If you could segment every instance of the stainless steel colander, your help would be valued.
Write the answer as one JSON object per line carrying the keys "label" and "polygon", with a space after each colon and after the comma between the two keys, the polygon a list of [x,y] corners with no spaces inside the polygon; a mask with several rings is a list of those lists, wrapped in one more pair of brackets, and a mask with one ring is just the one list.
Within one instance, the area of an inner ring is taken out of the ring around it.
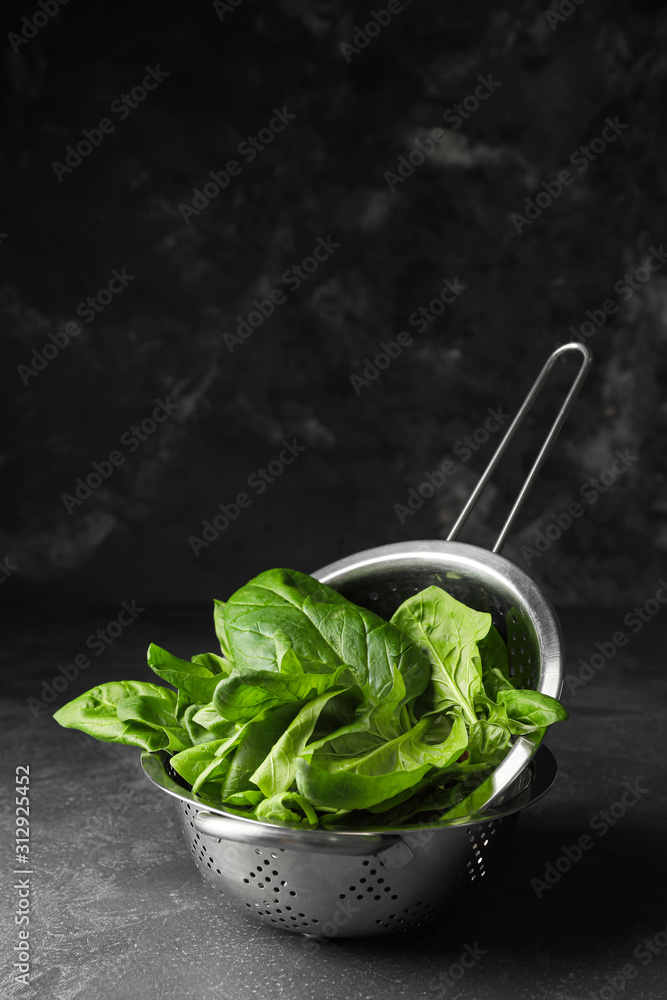
{"label": "stainless steel colander", "polygon": [[202,805],[170,767],[165,752],[141,754],[144,772],[157,786],[175,798],[183,834],[199,871],[224,897],[236,902],[240,911],[278,929],[321,937],[357,937],[414,929],[442,916],[461,892],[476,892],[499,865],[504,847],[521,810],[547,793],[557,775],[554,757],[542,746],[514,785],[504,806],[446,826],[424,824],[384,831],[342,832],[295,829],[247,820]]}
{"label": "stainless steel colander", "polygon": [[[442,821],[435,816],[399,829],[352,831],[307,830],[261,823],[203,805],[170,767],[165,753],[141,755],[144,771],[153,782],[176,799],[181,826],[198,868],[222,894],[239,900],[242,911],[284,930],[322,936],[359,936],[411,929],[437,917],[460,890],[480,885],[496,865],[520,811],[547,792],[556,775],[555,761],[536,735],[518,738],[503,762],[486,781]],[[585,378],[592,359],[586,346],[574,343],[561,346],[548,359],[463,510],[446,541],[407,542],[371,549],[332,564],[312,574],[350,599],[387,617],[409,596],[435,583],[475,610],[488,612],[509,645],[511,670],[521,683],[558,698],[562,685],[564,657],[561,630],[552,605],[529,576],[498,553]],[[454,541],[558,358],[571,350],[582,354],[582,364],[492,550]]]}

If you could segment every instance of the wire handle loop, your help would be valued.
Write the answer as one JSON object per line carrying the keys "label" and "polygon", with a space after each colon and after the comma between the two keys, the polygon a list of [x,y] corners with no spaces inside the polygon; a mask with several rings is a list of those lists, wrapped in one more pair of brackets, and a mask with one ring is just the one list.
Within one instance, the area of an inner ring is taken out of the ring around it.
{"label": "wire handle loop", "polygon": [[447,537],[447,541],[454,541],[471,513],[478,499],[510,444],[519,426],[536,399],[557,359],[567,352],[578,351],[582,356],[582,361],[575,379],[567,395],[497,538],[492,550],[496,554],[502,549],[511,528],[532,486],[554,443],[578,393],[587,375],[593,359],[589,348],[582,343],[572,342],[559,347],[550,355],[492,457],[486,469],[469,498]]}

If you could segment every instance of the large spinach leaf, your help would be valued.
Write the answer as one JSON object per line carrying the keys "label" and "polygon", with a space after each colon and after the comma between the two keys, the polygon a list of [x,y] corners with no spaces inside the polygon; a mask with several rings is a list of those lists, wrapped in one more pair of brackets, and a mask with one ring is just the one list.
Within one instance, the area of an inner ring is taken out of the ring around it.
{"label": "large spinach leaf", "polygon": [[459,707],[469,724],[475,725],[474,697],[482,689],[482,669],[477,643],[486,637],[491,625],[491,617],[488,613],[476,612],[457,601],[439,587],[432,586],[406,600],[393,615],[391,621],[407,635],[424,651],[431,664],[431,685],[422,700],[423,711],[428,712],[441,712],[451,706]]}
{"label": "large spinach leaf", "polygon": [[299,660],[315,660],[336,667],[347,664],[354,673],[357,684],[377,702],[391,690],[394,665],[403,674],[407,701],[424,691],[429,679],[429,665],[418,646],[398,628],[367,609],[360,608],[332,589],[305,574],[285,569],[276,569],[260,574],[232,596],[224,607],[224,630],[231,657],[240,670],[278,670],[286,637]]}
{"label": "large spinach leaf", "polygon": [[468,742],[466,728],[461,717],[457,717],[445,742],[434,745],[425,742],[424,737],[431,723],[429,718],[422,719],[408,732],[361,755],[345,755],[329,752],[322,748],[310,754],[302,754],[297,764],[297,785],[301,793],[317,806],[354,810],[367,808],[402,793],[406,789],[416,785],[432,768],[444,768],[461,754]]}
{"label": "large spinach leaf", "polygon": [[166,731],[157,729],[148,722],[134,719],[126,721],[118,718],[117,706],[126,700],[139,696],[148,696],[158,699],[169,709],[176,709],[176,692],[150,683],[130,681],[116,681],[102,684],[79,696],[54,713],[54,717],[63,727],[78,729],[102,741],[132,745],[151,751],[163,749],[169,745],[169,736]]}
{"label": "large spinach leaf", "polygon": [[346,688],[334,686],[306,703],[285,730],[262,763],[256,770],[250,779],[268,798],[288,791],[296,777],[297,762],[312,734],[322,709],[330,699],[343,692]]}
{"label": "large spinach leaf", "polygon": [[214,707],[223,718],[234,721],[253,718],[260,710],[307,699],[312,695],[320,694],[334,685],[341,685],[347,689],[356,683],[351,669],[343,667],[336,669],[331,669],[326,673],[316,673],[286,674],[265,670],[238,672],[220,682],[216,687],[213,699]]}

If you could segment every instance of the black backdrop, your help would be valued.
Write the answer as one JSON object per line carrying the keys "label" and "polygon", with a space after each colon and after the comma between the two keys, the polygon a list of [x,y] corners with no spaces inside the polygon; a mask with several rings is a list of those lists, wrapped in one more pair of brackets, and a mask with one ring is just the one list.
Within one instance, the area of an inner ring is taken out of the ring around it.
{"label": "black backdrop", "polygon": [[[561,604],[640,602],[652,593],[666,562],[665,351],[667,306],[665,97],[667,18],[659,3],[563,3],[548,14],[539,2],[377,4],[284,0],[168,6],[55,4],[15,6],[6,24],[1,236],[3,353],[2,597],[8,601],[41,598],[86,602],[206,603],[274,564],[310,570],[366,546],[407,539],[443,537],[548,353],[573,336],[592,347],[595,366],[506,549]],[[487,545],[529,466],[530,457],[577,364],[558,364],[547,394],[490,490],[466,538]]]}

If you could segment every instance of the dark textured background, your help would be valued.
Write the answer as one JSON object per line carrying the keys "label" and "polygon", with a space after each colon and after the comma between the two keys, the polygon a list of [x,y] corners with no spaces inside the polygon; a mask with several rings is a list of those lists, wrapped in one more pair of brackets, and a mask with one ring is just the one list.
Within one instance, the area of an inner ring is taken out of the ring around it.
{"label": "dark textured background", "polygon": [[[416,0],[348,63],[340,48],[379,3],[244,0],[221,21],[212,4],[68,4],[15,53],[7,36],[39,8],[34,1],[8,6],[2,37],[3,129],[0,147],[0,321],[2,328],[0,599],[10,607],[2,637],[3,689],[0,719],[1,759],[30,767],[34,917],[31,995],[108,1000],[171,996],[320,998],[324,981],[331,996],[578,999],[609,994],[613,974],[634,961],[627,997],[649,1000],[664,997],[664,947],[646,969],[635,949],[664,930],[665,831],[665,606],[653,597],[667,574],[666,406],[667,263],[591,337],[595,366],[504,552],[535,575],[559,608],[568,647],[563,695],[572,719],[547,737],[561,768],[555,791],[526,814],[484,905],[455,912],[454,925],[400,940],[314,942],[247,923],[238,910],[204,886],[180,840],[171,804],[141,776],[136,756],[61,730],[50,715],[66,701],[113,677],[150,677],[142,656],[150,639],[185,657],[215,644],[209,605],[265,568],[281,564],[309,571],[369,545],[407,539],[444,537],[500,435],[463,463],[458,442],[481,426],[490,408],[513,414],[546,357],[594,312],[667,236],[666,19],[663,3],[587,0],[551,27],[540,2],[456,3]],[[490,545],[575,366],[556,365],[549,389],[465,536]],[[342,246],[245,342],[230,353],[223,336],[328,234]],[[272,117],[277,105],[298,117],[188,225],[178,209]],[[169,76],[60,183],[51,166],[157,63]],[[531,883],[637,780],[649,793],[541,899]],[[511,218],[616,116],[629,127],[533,222],[518,234]],[[502,85],[392,194],[384,176],[477,87],[479,76]],[[197,557],[187,539],[243,490],[253,497],[250,506]],[[357,396],[351,380],[386,342],[409,328],[415,342]],[[394,507],[450,457],[458,470],[420,509],[400,522]],[[69,514],[61,498],[116,449],[126,462]],[[468,286],[422,333],[407,325],[409,316],[437,294],[445,278]],[[136,278],[88,325],[75,310],[123,267]],[[120,438],[152,413],[156,397],[179,404],[173,416],[131,454]],[[260,496],[248,484],[249,476],[279,456],[284,438],[307,448]],[[74,320],[83,331],[25,385],[20,368]],[[585,512],[537,559],[521,553],[575,500]],[[627,449],[636,460],[593,505],[579,492]],[[453,991],[438,986],[468,941],[488,953]],[[25,995],[11,980],[15,898],[8,888],[2,969],[7,996]],[[120,636],[113,627],[122,601],[145,609]],[[8,863],[15,833],[8,808],[0,816]],[[10,801],[14,768],[6,767],[4,803]]]}
{"label": "dark textured background", "polygon": [[[244,1],[221,21],[210,3],[182,7],[67,5],[18,52],[4,45],[5,121],[0,177],[6,198],[2,221],[3,419],[1,553],[5,561],[3,599],[44,597],[96,602],[202,603],[226,595],[255,573],[276,564],[310,570],[366,546],[405,539],[443,537],[491,451],[483,448],[402,525],[393,508],[483,422],[489,406],[513,413],[548,352],[612,296],[614,282],[640,265],[665,236],[667,143],[664,126],[667,18],[659,3],[587,2],[552,30],[539,3],[410,3],[365,49],[347,61],[340,48],[368,18],[368,4]],[[667,266],[660,269],[589,339],[595,366],[505,553],[527,567],[521,549],[625,448],[637,457],[626,473],[529,568],[558,604],[624,604],[651,596],[665,564]],[[239,142],[268,123],[276,105],[298,116],[205,210],[185,223],[178,208],[236,153]],[[342,245],[247,341],[230,352],[222,337],[301,260],[328,234]],[[60,497],[119,446],[121,435],[168,396],[179,408],[92,496],[68,514]],[[382,176],[489,74],[501,85],[394,194]],[[406,326],[408,315],[436,295],[446,277],[467,289],[373,382],[357,395],[349,378]],[[616,115],[629,128],[519,235],[510,218]],[[487,544],[527,470],[530,452],[549,415],[545,404],[507,462],[467,539]],[[116,129],[59,184],[51,164],[107,115]],[[187,539],[244,489],[253,503],[197,557]],[[84,330],[26,386],[18,371],[54,332],[76,319]],[[107,284],[111,270],[124,268],[136,277],[90,325],[76,316],[76,304]],[[170,75],[124,122],[108,112],[112,102],[157,64]],[[248,490],[247,479],[294,438],[307,449],[261,496]],[[562,363],[553,374],[551,407],[574,369]],[[25,3],[7,21],[10,32],[35,8]]]}

